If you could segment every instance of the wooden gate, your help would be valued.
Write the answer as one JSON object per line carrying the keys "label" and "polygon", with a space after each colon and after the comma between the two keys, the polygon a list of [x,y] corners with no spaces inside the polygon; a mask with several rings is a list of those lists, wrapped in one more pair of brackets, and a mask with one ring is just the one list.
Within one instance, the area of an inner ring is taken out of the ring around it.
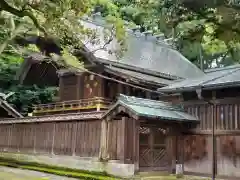
{"label": "wooden gate", "polygon": [[146,127],[141,126],[139,129],[139,157],[139,167],[141,171],[148,170],[168,170],[169,166],[169,163],[166,150],[166,130],[161,128],[155,127]]}

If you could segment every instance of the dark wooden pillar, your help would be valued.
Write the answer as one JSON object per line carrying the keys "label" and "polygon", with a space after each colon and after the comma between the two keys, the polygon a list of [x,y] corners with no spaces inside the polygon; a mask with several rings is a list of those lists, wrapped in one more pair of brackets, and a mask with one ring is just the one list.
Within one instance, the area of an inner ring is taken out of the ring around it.
{"label": "dark wooden pillar", "polygon": [[135,172],[139,171],[139,132],[140,124],[138,120],[137,119],[133,119],[134,122],[133,123],[134,130],[133,145],[134,149],[133,147],[133,155],[134,153],[133,159],[134,157]]}
{"label": "dark wooden pillar", "polygon": [[121,153],[120,160],[122,163],[126,163],[126,159],[127,147],[127,126],[128,118],[126,117],[122,117],[121,124],[121,143],[120,141],[121,147],[120,145],[121,149]]}
{"label": "dark wooden pillar", "polygon": [[171,172],[175,171],[176,167],[176,163],[181,163],[176,161],[179,161],[179,149],[178,151],[179,146],[182,146],[182,144],[179,144],[178,139],[180,136],[180,131],[175,127],[169,127],[167,134],[166,143],[166,150],[168,155],[169,163],[169,172]]}

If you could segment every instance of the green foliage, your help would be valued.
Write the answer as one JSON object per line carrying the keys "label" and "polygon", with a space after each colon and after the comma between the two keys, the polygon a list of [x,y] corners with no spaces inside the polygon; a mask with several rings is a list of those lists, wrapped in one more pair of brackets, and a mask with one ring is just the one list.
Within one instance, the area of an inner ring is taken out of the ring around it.
{"label": "green foliage", "polygon": [[[86,28],[80,25],[79,20],[85,15],[89,15],[93,12],[92,9],[97,6],[101,6],[110,15],[115,17],[115,20],[113,24],[115,27],[113,32],[116,37],[122,39],[121,32],[123,32],[123,26],[120,26],[121,20],[118,13],[116,5],[112,3],[108,0],[80,0],[82,1],[68,0],[55,1],[47,0],[2,0],[0,3],[0,18],[7,20],[7,15],[11,17],[13,24],[17,24],[19,22],[23,26],[21,29],[14,33],[14,36],[9,36],[5,37],[5,41],[7,44],[11,44],[12,39],[17,35],[23,36],[25,34],[36,34],[50,38],[58,39],[58,41],[61,45],[62,48],[68,50],[70,53],[73,49],[82,47],[82,41],[85,35],[90,36],[94,33]],[[15,28],[10,28],[6,26],[8,33],[12,33]]]}
{"label": "green foliage", "polygon": [[11,92],[15,92],[15,94],[8,99],[9,102],[14,105],[17,109],[23,113],[25,113],[30,112],[33,104],[43,103],[47,103],[52,101],[52,100],[56,94],[57,87],[39,87],[35,85],[33,86],[25,86],[19,85],[15,78],[16,73],[19,68],[21,63],[23,60],[21,57],[16,55],[3,54],[0,58],[0,91],[6,93]]}
{"label": "green foliage", "polygon": [[[118,8],[119,13],[123,19],[134,23],[140,26],[141,31],[151,30],[155,33],[164,33],[167,38],[174,37],[177,49],[194,63],[199,64],[200,54],[206,62],[206,67],[211,67],[213,59],[221,56],[228,57],[227,59],[234,59],[235,61],[239,61],[240,57],[237,52],[239,51],[238,45],[240,37],[239,10],[239,1],[232,0],[222,1],[214,1],[204,0],[200,1],[190,0],[161,0],[157,1],[141,0],[111,0]],[[225,58],[219,63],[225,65],[226,58]],[[108,14],[108,12],[104,9],[100,9],[103,13]]]}

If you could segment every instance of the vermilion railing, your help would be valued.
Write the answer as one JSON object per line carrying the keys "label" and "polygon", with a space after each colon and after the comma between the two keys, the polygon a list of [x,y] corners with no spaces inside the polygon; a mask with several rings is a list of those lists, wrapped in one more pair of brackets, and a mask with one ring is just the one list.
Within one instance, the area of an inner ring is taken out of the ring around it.
{"label": "vermilion railing", "polygon": [[33,113],[46,113],[62,111],[67,111],[82,110],[86,110],[95,109],[98,111],[100,111],[102,109],[108,109],[108,108],[112,103],[113,102],[108,99],[107,99],[100,97],[95,97],[90,99],[86,99],[67,101],[59,102],[47,104],[43,104],[35,105],[33,107]]}

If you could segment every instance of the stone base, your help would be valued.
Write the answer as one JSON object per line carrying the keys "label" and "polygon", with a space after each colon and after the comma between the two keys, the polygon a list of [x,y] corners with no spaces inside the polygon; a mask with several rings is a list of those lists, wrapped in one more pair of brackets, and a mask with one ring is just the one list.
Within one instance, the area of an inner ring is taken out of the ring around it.
{"label": "stone base", "polygon": [[96,158],[88,158],[75,156],[71,156],[49,155],[42,155],[15,153],[10,153],[0,152],[0,157],[8,158],[12,158],[15,159],[19,161],[29,162],[33,162],[41,164],[45,164],[54,166],[70,168],[74,169],[91,171],[98,172],[105,172],[111,175],[117,176],[125,178],[133,177],[134,175],[134,164],[123,164],[116,160],[112,160],[107,162],[101,162]]}

